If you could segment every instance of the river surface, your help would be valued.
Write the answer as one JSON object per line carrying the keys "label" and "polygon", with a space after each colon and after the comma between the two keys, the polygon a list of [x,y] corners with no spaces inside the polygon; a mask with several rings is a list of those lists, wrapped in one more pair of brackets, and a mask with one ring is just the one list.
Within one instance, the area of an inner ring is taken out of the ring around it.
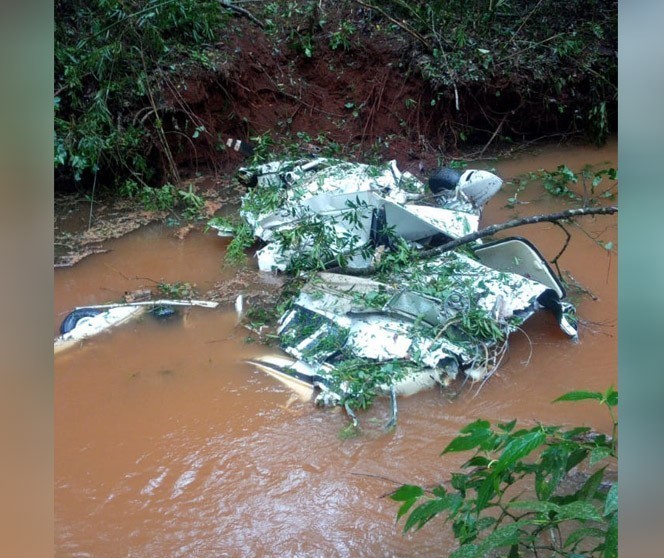
{"label": "river surface", "polygon": [[[495,421],[518,419],[522,423],[586,424],[608,433],[611,422],[597,403],[550,403],[561,394],[576,389],[602,390],[617,383],[617,254],[602,247],[617,242],[616,217],[581,219],[584,231],[569,225],[572,239],[559,264],[596,297],[583,296],[576,305],[581,321],[579,344],[566,339],[549,313],[536,314],[510,339],[509,358],[478,393],[477,386],[454,386],[459,395],[433,390],[399,400],[399,423],[393,432],[381,429],[390,412],[387,400],[360,414],[361,435],[344,440],[339,434],[349,421],[339,409],[322,409],[301,401],[291,402],[288,389],[243,361],[272,350],[246,341],[247,332],[237,325],[233,308],[196,309],[165,323],[148,318],[133,322],[55,356],[55,540],[57,557],[402,557],[447,556],[456,544],[441,519],[405,536],[395,521],[397,505],[384,495],[400,483],[436,485],[462,462],[464,455],[440,457],[440,452],[463,425],[480,417]],[[125,291],[154,285],[154,281],[187,281],[203,292],[232,274],[220,266],[226,240],[198,231],[179,241],[164,226],[150,226],[108,244],[109,252],[88,257],[74,267],[55,271],[54,336],[63,317],[75,306],[118,300]],[[556,147],[493,165],[506,181],[524,172],[566,164],[577,172],[586,164],[616,167],[616,142],[602,148]],[[566,237],[555,224],[540,224],[505,232],[530,238],[550,261],[560,250]],[[571,207],[531,186],[519,195],[518,215],[546,213]],[[508,186],[487,205],[482,225],[505,221],[517,213],[504,205],[514,190]]]}

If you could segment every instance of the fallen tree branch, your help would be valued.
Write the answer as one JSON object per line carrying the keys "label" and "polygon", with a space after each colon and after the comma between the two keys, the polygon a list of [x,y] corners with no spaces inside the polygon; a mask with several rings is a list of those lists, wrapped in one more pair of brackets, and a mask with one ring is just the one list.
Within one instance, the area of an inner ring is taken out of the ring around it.
{"label": "fallen tree branch", "polygon": [[441,254],[478,239],[492,235],[503,230],[524,225],[546,222],[557,223],[558,221],[567,220],[576,217],[591,215],[608,215],[618,212],[618,208],[614,206],[608,207],[596,207],[572,209],[557,213],[533,216],[516,219],[511,220],[501,224],[492,225],[476,232],[461,237],[440,246],[427,250],[418,253],[418,258],[423,258]]}
{"label": "fallen tree branch", "polygon": [[561,271],[558,264],[558,260],[563,254],[567,248],[571,239],[571,234],[567,230],[560,222],[557,221],[553,223],[564,231],[566,239],[562,248],[559,253],[549,262],[555,266],[560,280],[564,281]]}
{"label": "fallen tree branch", "polygon": [[[437,247],[415,253],[413,257],[417,260],[441,254],[483,237],[490,236],[500,231],[524,225],[546,222],[550,222],[562,227],[566,234],[570,234],[558,222],[581,216],[596,215],[608,215],[618,212],[618,207],[613,206],[609,207],[596,207],[572,209],[557,213],[527,217],[516,219],[500,224],[493,225],[479,231],[464,236]],[[359,269],[354,269],[333,265],[325,270],[331,273],[340,273],[346,275],[361,277],[373,275],[376,271],[375,266]],[[563,249],[554,259],[557,268],[557,260],[567,247],[569,240],[568,238]]]}
{"label": "fallen tree branch", "polygon": [[245,16],[261,28],[264,28],[264,23],[258,19],[252,14],[247,10],[243,8],[233,4],[227,0],[218,0],[222,7],[235,12],[240,15]]}
{"label": "fallen tree branch", "polygon": [[504,123],[508,116],[511,112],[506,113],[488,141],[482,149],[479,154],[479,158],[482,158],[486,150],[493,141],[500,131]]}
{"label": "fallen tree branch", "polygon": [[353,1],[371,10],[376,11],[395,24],[420,42],[428,51],[432,51],[432,47],[425,38],[403,21],[400,21],[390,16],[386,11],[379,7],[365,2],[361,0],[355,0]]}

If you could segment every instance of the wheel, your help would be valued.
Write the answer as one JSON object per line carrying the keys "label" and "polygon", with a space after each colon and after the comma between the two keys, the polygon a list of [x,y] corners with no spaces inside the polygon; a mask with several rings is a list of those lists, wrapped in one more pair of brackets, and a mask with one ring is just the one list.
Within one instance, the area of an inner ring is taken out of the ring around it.
{"label": "wheel", "polygon": [[176,310],[169,306],[155,306],[151,311],[154,317],[160,320],[168,319],[169,318],[176,314]]}
{"label": "wheel", "polygon": [[441,167],[430,176],[429,181],[429,187],[433,194],[439,194],[445,191],[449,192],[455,189],[462,174],[458,170],[445,167]]}
{"label": "wheel", "polygon": [[65,317],[60,326],[60,334],[66,334],[75,328],[79,320],[86,317],[92,317],[104,312],[100,309],[83,308],[77,309],[71,312]]}

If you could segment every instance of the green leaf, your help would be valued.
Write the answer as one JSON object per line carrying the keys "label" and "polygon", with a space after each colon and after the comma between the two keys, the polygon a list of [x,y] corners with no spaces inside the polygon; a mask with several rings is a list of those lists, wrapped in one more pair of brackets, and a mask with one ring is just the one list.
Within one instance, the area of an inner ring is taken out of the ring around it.
{"label": "green leaf", "polygon": [[618,558],[618,516],[614,515],[610,523],[606,534],[604,551],[603,558]]}
{"label": "green leaf", "polygon": [[497,523],[497,518],[486,516],[488,517],[483,517],[478,520],[475,527],[478,532],[482,531],[491,527]]}
{"label": "green leaf", "polygon": [[591,521],[601,521],[602,517],[596,507],[592,503],[579,501],[561,506],[558,513],[557,520],[561,521],[566,520]]}
{"label": "green leaf", "polygon": [[467,433],[474,433],[480,431],[487,431],[490,427],[490,421],[479,419],[467,425],[460,429],[460,433],[466,434]]}
{"label": "green leaf", "polygon": [[609,406],[613,407],[618,404],[618,393],[611,385],[603,395],[604,400]]}
{"label": "green leaf", "polygon": [[546,437],[542,430],[538,429],[511,440],[506,446],[500,457],[496,466],[496,473],[509,467],[530,453],[544,442]]}
{"label": "green leaf", "polygon": [[417,531],[421,528],[431,519],[448,508],[449,503],[447,498],[437,498],[424,503],[413,510],[407,519],[403,529],[405,533],[414,527]]}
{"label": "green leaf", "polygon": [[478,512],[484,509],[496,492],[498,487],[497,488],[498,481],[497,474],[494,472],[484,480],[478,491],[476,505]]}
{"label": "green leaf", "polygon": [[463,466],[464,468],[473,467],[486,468],[490,464],[492,460],[484,456],[480,455],[475,455],[467,461]]}
{"label": "green leaf", "polygon": [[490,429],[490,423],[485,420],[478,420],[467,425],[459,431],[463,434],[469,434],[465,436],[458,436],[451,441],[441,454],[452,452],[466,451],[481,445],[492,437],[493,433]]}
{"label": "green leaf", "polygon": [[607,495],[604,509],[603,514],[605,517],[613,513],[618,510],[618,484],[616,483],[611,486]]}
{"label": "green leaf", "polygon": [[598,528],[590,527],[585,527],[576,530],[571,533],[566,540],[563,546],[566,548],[574,545],[586,538],[594,538],[603,539],[605,535],[604,531]]}
{"label": "green leaf", "polygon": [[570,455],[567,460],[565,467],[566,472],[568,472],[574,467],[580,463],[586,458],[588,454],[588,450],[584,448],[576,448]]}
{"label": "green leaf", "polygon": [[459,473],[452,473],[451,475],[450,482],[453,488],[457,490],[462,492],[466,490],[469,478],[468,475],[463,474]]}
{"label": "green leaf", "polygon": [[496,426],[501,430],[505,432],[509,432],[512,431],[517,421],[516,419],[513,420],[507,423],[498,423]]}
{"label": "green leaf", "polygon": [[589,462],[590,465],[594,465],[612,455],[612,450],[608,447],[596,447],[591,450]]}
{"label": "green leaf", "polygon": [[512,509],[517,509],[537,512],[540,513],[559,512],[560,508],[557,504],[551,502],[536,500],[516,500],[507,504],[508,507]]}
{"label": "green leaf", "polygon": [[421,487],[412,485],[403,485],[392,494],[391,493],[390,498],[396,501],[402,501],[403,503],[400,507],[397,513],[397,521],[408,512],[418,499],[424,495],[424,491]]}
{"label": "green leaf", "polygon": [[489,551],[501,547],[518,543],[519,531],[522,522],[516,522],[499,527],[483,540],[479,547],[482,553],[482,556],[487,556]]}
{"label": "green leaf", "polygon": [[397,514],[397,521],[408,512],[418,499],[414,498],[412,499],[404,502],[399,508]]}
{"label": "green leaf", "polygon": [[[603,467],[590,476],[584,484],[582,488],[577,491],[576,495],[578,499],[587,501],[592,499],[597,491],[601,483],[606,467]],[[591,461],[592,459],[592,453],[591,455]]]}
{"label": "green leaf", "polygon": [[565,475],[566,471],[565,466],[570,456],[571,448],[566,444],[558,444],[560,445],[551,446],[544,450],[540,456],[539,465],[535,473],[535,486],[538,499],[543,500],[548,500],[555,491]]}
{"label": "green leaf", "polygon": [[601,521],[601,517],[596,507],[592,503],[579,501],[564,505],[558,505],[552,502],[540,501],[515,501],[508,504],[509,508],[528,510],[547,514],[553,512],[557,514],[556,519],[558,521],[573,520],[586,521],[590,520],[595,521]]}
{"label": "green leaf", "polygon": [[597,392],[593,392],[580,390],[581,391],[575,391],[569,392],[557,398],[552,402],[567,401],[578,401],[582,400],[593,399],[598,401],[602,401],[604,399],[601,393]]}
{"label": "green leaf", "polygon": [[477,558],[482,556],[481,550],[478,545],[472,544],[465,544],[460,547],[450,554],[448,558]]}
{"label": "green leaf", "polygon": [[451,452],[457,452],[466,451],[481,445],[481,444],[489,439],[493,434],[489,431],[482,432],[477,432],[467,436],[454,438],[443,451],[441,455]]}
{"label": "green leaf", "polygon": [[390,495],[390,499],[397,501],[405,501],[418,498],[424,495],[424,491],[422,487],[413,485],[403,485]]}

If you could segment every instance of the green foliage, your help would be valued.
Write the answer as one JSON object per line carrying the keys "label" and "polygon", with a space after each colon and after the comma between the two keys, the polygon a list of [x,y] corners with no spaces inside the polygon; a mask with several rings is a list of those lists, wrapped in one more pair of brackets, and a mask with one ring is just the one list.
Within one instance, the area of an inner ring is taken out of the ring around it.
{"label": "green foliage", "polygon": [[331,371],[330,388],[333,393],[343,393],[343,398],[339,403],[353,409],[365,409],[369,407],[377,396],[386,390],[386,386],[393,384],[404,376],[407,371],[413,367],[412,363],[406,361],[394,360],[380,362],[359,358],[352,358],[339,361]]}
{"label": "green foliage", "polygon": [[167,298],[178,299],[193,299],[196,295],[195,287],[191,284],[186,282],[176,282],[172,283],[164,282],[160,282],[157,286],[162,295]]}
{"label": "green foliage", "polygon": [[155,188],[142,184],[140,184],[133,180],[127,178],[121,185],[119,189],[119,194],[127,198],[138,199],[146,210],[151,210],[166,211],[178,208],[182,210],[182,215],[185,219],[192,220],[200,217],[205,203],[202,197],[196,193],[193,185],[189,184],[187,189],[178,189],[169,182],[160,187]]}
{"label": "green foliage", "polygon": [[332,50],[336,50],[340,48],[344,50],[349,50],[351,43],[351,37],[356,31],[355,27],[350,21],[341,21],[336,31],[331,34],[329,42],[330,47]]}
{"label": "green foliage", "polygon": [[269,130],[262,134],[250,137],[251,142],[254,149],[254,153],[249,162],[250,165],[257,165],[268,161],[273,150],[275,143]]}
{"label": "green foliage", "polygon": [[577,184],[578,178],[576,174],[563,164],[558,166],[556,170],[552,172],[544,170],[540,171],[541,180],[545,190],[555,197],[567,197],[573,199],[579,198],[569,187],[570,184]]}
{"label": "green foliage", "polygon": [[[303,211],[293,226],[275,231],[274,236],[283,254],[290,251],[291,255],[288,271],[296,274],[302,271],[321,270],[334,265],[346,267],[350,259],[357,254],[369,258],[373,249],[360,239],[364,221],[372,211],[365,202],[357,198],[355,202],[349,199],[346,203],[347,209],[341,212],[336,217],[324,216],[308,211]],[[340,221],[347,223],[347,232],[341,233],[334,226]]]}
{"label": "green foliage", "polygon": [[[552,171],[541,169],[526,173],[511,180],[508,184],[516,189],[514,195],[508,198],[508,207],[513,207],[519,203],[518,195],[523,192],[530,183],[540,183],[545,191],[555,197],[566,198],[587,205],[591,203],[596,203],[602,199],[614,199],[617,176],[617,170],[613,168],[602,168],[597,170],[591,165],[585,165],[580,172],[575,172],[566,165],[562,164]],[[600,186],[606,177],[611,183],[608,187],[601,190]]]}
{"label": "green foliage", "polygon": [[253,229],[247,222],[243,222],[234,228],[234,236],[227,248],[225,258],[226,262],[232,265],[237,265],[245,262],[247,258],[246,250],[254,244],[254,236]]}
{"label": "green foliage", "polygon": [[418,257],[417,250],[401,237],[397,237],[393,230],[383,231],[392,237],[392,242],[395,248],[382,255],[379,261],[376,265],[377,278],[380,280],[393,274],[399,273],[399,271],[412,267]]}
{"label": "green foliage", "polygon": [[504,339],[505,334],[496,321],[489,313],[480,308],[472,308],[461,314],[461,321],[457,326],[467,335],[476,340],[488,342],[498,342]]}
{"label": "green foliage", "polygon": [[[173,117],[161,92],[178,72],[212,64],[207,54],[224,24],[225,12],[214,0],[102,0],[92,3],[79,0],[60,0],[56,2],[55,57],[55,138],[54,161],[57,178],[82,182],[91,174],[101,171],[113,176],[118,187],[128,178],[146,187],[155,177],[152,161],[157,157],[167,158],[166,171],[178,186],[178,177],[165,134],[166,119]],[[201,122],[188,119],[185,124],[196,130],[201,131]]]}
{"label": "green foliage", "polygon": [[[431,106],[457,105],[458,93],[467,88],[484,94],[483,101],[472,101],[486,103],[491,99],[497,100],[498,112],[505,113],[513,108],[521,109],[525,103],[539,103],[544,113],[542,117],[567,121],[570,130],[585,130],[589,138],[599,144],[603,143],[610,132],[609,105],[615,106],[617,98],[617,3],[600,0],[551,0],[547,2],[464,0],[405,1],[389,0],[385,2],[369,2],[378,14],[386,15],[402,24],[394,33],[405,31],[404,37],[415,42],[423,54],[417,58],[417,70],[432,86],[435,94]],[[506,106],[499,100],[513,92],[519,105]]]}
{"label": "green foliage", "polygon": [[126,180],[120,188],[120,194],[126,197],[139,199],[146,210],[154,210],[165,211],[171,209],[175,206],[177,199],[177,192],[175,188],[172,184],[168,183],[158,188],[153,188],[146,185],[141,185],[132,180]]}
{"label": "green foliage", "polygon": [[[567,429],[560,426],[540,426],[516,429],[516,421],[494,424],[480,419],[462,428],[459,435],[450,442],[441,454],[474,451],[462,467],[463,472],[452,473],[448,482],[430,490],[415,485],[404,485],[391,494],[391,498],[400,504],[396,519],[405,518],[404,531],[420,528],[442,513],[451,522],[454,535],[460,546],[451,554],[451,558],[482,557],[498,551],[501,556],[545,555],[597,557],[617,557],[617,485],[603,482],[609,460],[615,463],[617,424],[614,414],[619,394],[611,387],[604,392],[576,391],[561,396],[556,401],[596,400],[607,408],[613,421],[613,435],[595,434],[585,427]],[[572,470],[585,472],[584,481],[573,483]]]}
{"label": "green foliage", "polygon": [[189,184],[187,189],[181,189],[177,191],[177,194],[179,202],[184,205],[183,216],[188,219],[194,219],[200,216],[205,203],[202,197],[201,197],[195,192],[192,184]]}
{"label": "green foliage", "polygon": [[254,233],[253,229],[245,220],[233,221],[224,217],[214,217],[207,222],[207,227],[213,226],[217,226],[231,233],[233,237],[226,249],[225,262],[231,265],[239,265],[245,263],[247,259],[246,250],[254,244]]}
{"label": "green foliage", "polygon": [[252,307],[245,312],[245,319],[252,329],[256,330],[262,326],[273,326],[278,322],[279,315],[275,307],[268,308]]}

